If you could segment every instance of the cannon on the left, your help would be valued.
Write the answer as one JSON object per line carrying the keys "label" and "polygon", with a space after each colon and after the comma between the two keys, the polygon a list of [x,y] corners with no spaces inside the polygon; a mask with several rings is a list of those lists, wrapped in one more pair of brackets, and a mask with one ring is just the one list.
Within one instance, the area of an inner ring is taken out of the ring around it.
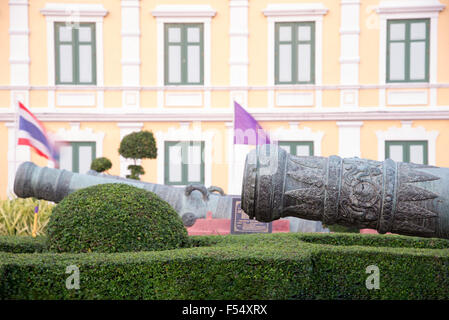
{"label": "cannon on the left", "polygon": [[18,197],[25,198],[31,197],[55,202],[59,202],[69,194],[77,190],[91,186],[100,184],[115,183],[121,183],[135,186],[152,192],[156,194],[162,199],[168,202],[178,213],[181,217],[185,226],[192,226],[198,218],[205,218],[208,211],[214,212],[214,217],[221,218],[230,218],[232,211],[232,197],[224,195],[220,188],[216,187],[207,188],[203,185],[190,185],[183,188],[140,181],[90,172],[90,174],[84,174],[74,173],[69,171],[45,167],[40,167],[31,162],[24,162],[19,167],[16,174],[14,184],[14,192]]}

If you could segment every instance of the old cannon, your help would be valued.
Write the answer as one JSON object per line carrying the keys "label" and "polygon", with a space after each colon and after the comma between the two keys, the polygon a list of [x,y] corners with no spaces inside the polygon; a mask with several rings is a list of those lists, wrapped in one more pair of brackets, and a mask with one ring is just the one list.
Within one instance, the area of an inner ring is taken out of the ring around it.
{"label": "old cannon", "polygon": [[265,145],[247,154],[244,172],[241,208],[252,218],[264,222],[272,221],[283,217],[292,216],[310,220],[321,221],[327,225],[335,224],[375,229],[382,234],[389,232],[404,235],[427,237],[449,238],[449,168],[398,162],[388,159],[382,162],[357,158],[342,158],[337,156],[323,157],[292,156],[284,150],[272,145]]}
{"label": "old cannon", "polygon": [[99,184],[114,183],[122,183],[135,186],[155,193],[161,198],[169,203],[178,213],[181,216],[185,226],[192,226],[198,218],[205,218],[208,211],[213,211],[214,217],[225,218],[230,218],[232,207],[232,197],[224,195],[220,188],[216,187],[207,188],[202,185],[189,185],[184,188],[144,182],[96,173],[91,171],[87,174],[82,174],[74,173],[69,171],[37,166],[31,162],[24,162],[19,167],[16,174],[14,184],[14,191],[17,196],[22,198],[33,197],[50,201],[57,202],[61,201],[67,195],[79,189]]}

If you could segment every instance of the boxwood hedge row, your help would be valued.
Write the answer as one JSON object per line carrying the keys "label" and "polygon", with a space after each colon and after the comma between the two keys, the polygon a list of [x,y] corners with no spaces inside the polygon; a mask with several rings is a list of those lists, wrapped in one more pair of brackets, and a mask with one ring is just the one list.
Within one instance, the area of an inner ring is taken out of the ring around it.
{"label": "boxwood hedge row", "polygon": [[[7,299],[449,299],[449,252],[444,240],[428,239],[395,236],[331,234],[323,235],[291,234],[272,234],[265,235],[213,236],[192,238],[193,247],[189,248],[153,252],[57,254],[47,252],[39,253],[22,253],[0,252],[0,299]],[[67,289],[65,283],[70,274],[66,273],[66,267],[76,264],[80,273],[80,289]],[[370,274],[365,270],[372,265],[379,267],[380,289],[367,290],[365,283]],[[0,247],[4,247],[5,238],[0,238]]]}

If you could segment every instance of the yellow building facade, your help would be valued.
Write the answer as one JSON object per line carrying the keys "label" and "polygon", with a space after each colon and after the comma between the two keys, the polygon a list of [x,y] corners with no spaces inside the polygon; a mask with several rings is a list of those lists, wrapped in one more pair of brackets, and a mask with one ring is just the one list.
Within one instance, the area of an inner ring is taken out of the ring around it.
{"label": "yellow building facade", "polygon": [[379,160],[389,157],[395,160],[449,166],[449,23],[449,0],[191,0],[52,0],[8,0],[0,3],[0,173],[0,197],[5,199],[12,189],[15,168],[23,161],[32,161],[41,166],[55,166],[24,146],[15,147],[15,106],[21,100],[59,140],[68,143],[61,151],[60,167],[77,172],[86,172],[95,157],[107,156],[113,164],[110,174],[125,176],[130,161],[118,156],[119,143],[124,136],[134,131],[147,130],[154,132],[158,149],[158,158],[141,160],[146,172],[142,181],[179,185],[198,183],[222,187],[229,194],[240,194],[244,158],[250,147],[233,144],[233,104],[236,100],[269,132],[271,139],[294,154],[303,155],[358,157]]}

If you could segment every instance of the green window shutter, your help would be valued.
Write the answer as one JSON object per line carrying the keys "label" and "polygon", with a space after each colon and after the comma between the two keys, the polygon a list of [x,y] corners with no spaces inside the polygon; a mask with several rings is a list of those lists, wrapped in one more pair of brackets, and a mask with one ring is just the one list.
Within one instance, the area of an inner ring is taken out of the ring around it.
{"label": "green window shutter", "polygon": [[388,83],[403,82],[429,82],[430,39],[430,19],[413,19],[411,20],[388,20],[387,25],[387,53],[386,80]]}
{"label": "green window shutter", "polygon": [[79,85],[89,85],[96,84],[96,36],[94,23],[80,23],[77,28],[65,23],[55,23],[55,76],[56,84]]}
{"label": "green window shutter", "polygon": [[314,154],[314,145],[313,141],[279,141],[279,146],[291,154],[297,156],[297,155],[302,156],[313,156]]}
{"label": "green window shutter", "polygon": [[202,85],[204,82],[204,41],[203,24],[171,24],[165,24],[164,35],[164,78],[165,85]]}
{"label": "green window shutter", "polygon": [[204,161],[203,157],[204,153],[204,141],[166,141],[165,146],[164,183],[168,185],[186,185],[195,183],[204,184]]}
{"label": "green window shutter", "polygon": [[64,157],[61,157],[59,167],[64,169],[69,170],[75,173],[86,173],[90,169],[90,165],[92,161],[96,158],[96,142],[71,142],[60,145],[66,149],[60,152],[66,152],[66,159],[69,163],[62,163],[65,161]]}
{"label": "green window shutter", "polygon": [[428,141],[385,141],[385,155],[386,159],[390,158],[396,161],[405,162],[411,162],[419,164],[428,164]]}
{"label": "green window shutter", "polygon": [[315,83],[315,22],[284,22],[275,24],[275,84],[311,84]]}

